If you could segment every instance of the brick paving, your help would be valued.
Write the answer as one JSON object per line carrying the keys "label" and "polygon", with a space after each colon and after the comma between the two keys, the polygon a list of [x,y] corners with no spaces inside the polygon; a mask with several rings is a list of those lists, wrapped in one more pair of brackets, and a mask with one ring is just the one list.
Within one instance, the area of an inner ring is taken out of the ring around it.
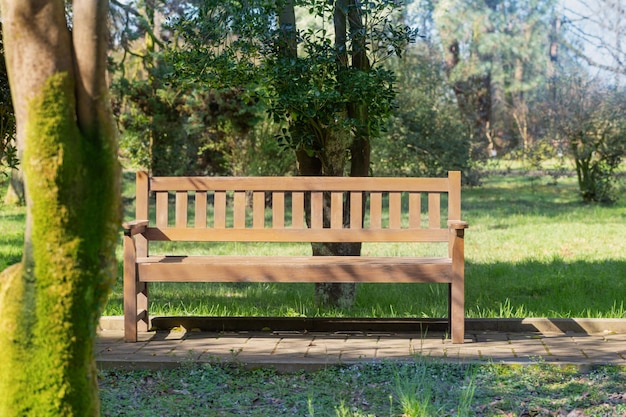
{"label": "brick paving", "polygon": [[541,362],[585,367],[603,364],[626,365],[626,332],[605,331],[596,333],[578,332],[526,332],[478,331],[466,332],[465,344],[453,344],[441,334],[421,335],[405,333],[351,332],[233,332],[163,331],[140,333],[138,343],[124,343],[122,329],[100,329],[96,348],[97,362],[100,367],[147,368],[151,369],[178,366],[187,363],[237,363],[249,368],[262,367],[273,367],[281,371],[312,370],[335,364],[347,364],[364,361],[412,361],[419,357],[425,357],[462,363],[485,363],[526,364]]}

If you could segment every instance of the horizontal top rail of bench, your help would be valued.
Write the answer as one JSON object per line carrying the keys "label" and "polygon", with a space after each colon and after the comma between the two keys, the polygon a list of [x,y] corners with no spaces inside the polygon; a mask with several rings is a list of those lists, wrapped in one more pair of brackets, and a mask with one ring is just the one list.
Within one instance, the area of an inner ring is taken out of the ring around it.
{"label": "horizontal top rail of bench", "polygon": [[290,177],[272,177],[263,176],[259,177],[151,177],[150,182],[150,191],[192,191],[196,190],[229,191],[339,191],[349,192],[353,191],[376,192],[448,192],[450,188],[450,180],[446,178],[349,177],[308,177],[304,176]]}

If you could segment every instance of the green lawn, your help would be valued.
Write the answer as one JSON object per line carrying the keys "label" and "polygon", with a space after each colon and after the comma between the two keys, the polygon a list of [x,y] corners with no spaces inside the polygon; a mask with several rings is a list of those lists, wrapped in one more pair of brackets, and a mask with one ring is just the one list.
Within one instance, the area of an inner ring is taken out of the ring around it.
{"label": "green lawn", "polygon": [[[626,254],[623,249],[626,231],[626,198],[613,206],[591,205],[580,203],[574,177],[561,178],[556,185],[551,185],[552,177],[537,178],[525,175],[522,171],[489,175],[481,187],[463,189],[463,218],[471,224],[466,236],[466,308],[468,317],[626,317],[624,301],[626,290]],[[447,311],[447,288],[443,285],[372,284],[359,286],[356,306],[348,311],[322,310],[314,305],[312,284],[154,284],[151,288],[151,314],[156,315],[229,315],[383,317],[444,317]],[[0,206],[0,269],[20,260],[25,209]],[[309,245],[227,244],[187,244],[177,249],[171,246],[155,247],[153,251],[201,253],[245,253],[252,252],[290,254],[309,253]],[[445,246],[399,244],[382,246],[366,245],[363,250],[368,253],[391,254],[426,254],[431,251],[445,253]],[[122,311],[122,286],[120,277],[105,311],[104,315],[120,315]],[[132,211],[133,174],[125,174],[124,188],[125,216],[130,219]],[[4,194],[4,182],[0,187],[0,195]]]}
{"label": "green lawn", "polygon": [[489,364],[479,365],[452,364],[419,358],[413,363],[396,363],[388,361],[347,366],[333,366],[317,372],[280,374],[268,369],[246,371],[238,367],[215,364],[202,365],[186,364],[173,370],[149,371],[106,370],[99,373],[102,416],[130,415],[135,416],[273,416],[278,415],[340,417],[388,416],[393,417],[473,416],[490,417],[517,416],[601,416],[611,417],[626,415],[626,399],[624,395],[626,373],[619,367],[598,367],[585,371],[569,366],[559,366],[540,363],[522,366]]}

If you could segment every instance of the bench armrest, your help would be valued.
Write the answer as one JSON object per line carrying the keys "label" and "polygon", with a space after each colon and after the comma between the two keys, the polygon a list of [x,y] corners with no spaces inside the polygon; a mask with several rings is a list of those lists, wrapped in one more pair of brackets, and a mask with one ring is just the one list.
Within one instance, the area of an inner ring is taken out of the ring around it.
{"label": "bench armrest", "polygon": [[132,221],[123,223],[122,226],[124,230],[124,234],[127,236],[131,236],[142,233],[143,233],[150,222],[147,220],[134,220]]}
{"label": "bench armrest", "polygon": [[459,220],[450,220],[446,223],[450,229],[456,229],[456,230],[469,228],[469,226],[468,222]]}

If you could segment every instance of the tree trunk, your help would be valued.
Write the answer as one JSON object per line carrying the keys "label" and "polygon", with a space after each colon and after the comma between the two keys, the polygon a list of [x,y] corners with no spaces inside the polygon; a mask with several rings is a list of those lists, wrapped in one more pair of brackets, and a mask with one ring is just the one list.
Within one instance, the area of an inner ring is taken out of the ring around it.
{"label": "tree trunk", "polygon": [[105,72],[106,66],[108,1],[73,0],[72,35],[67,28],[64,0],[1,0],[7,64],[16,114],[18,143],[23,144],[22,168],[25,180],[27,212],[24,253],[22,262],[3,271],[0,277],[0,350],[4,355],[0,365],[0,416],[100,416],[94,350],[94,343],[99,316],[116,277],[115,252],[120,218],[119,201],[119,171],[115,130],[109,108]]}
{"label": "tree trunk", "polygon": [[[368,176],[370,165],[370,136],[368,128],[368,111],[365,105],[354,103],[348,103],[346,109],[347,117],[358,122],[354,132],[335,130],[328,134],[328,139],[322,151],[324,155],[322,159],[324,175],[345,176],[345,155],[349,150],[350,160],[350,176]],[[351,65],[353,69],[361,71],[369,71],[370,65],[367,55],[367,48],[361,13],[358,3],[353,0],[338,0],[335,4],[334,15],[335,43],[338,65],[342,68],[346,69]],[[356,300],[356,284],[337,284],[321,283],[316,285],[316,300],[321,304],[343,308],[352,306]],[[359,256],[361,251],[361,243],[322,243],[313,245],[313,255],[332,256]],[[348,225],[350,221],[349,201],[345,201],[344,206],[344,225]],[[347,41],[351,42],[351,63],[349,59]],[[330,203],[325,198],[325,205]],[[331,211],[327,209],[328,216]]]}

